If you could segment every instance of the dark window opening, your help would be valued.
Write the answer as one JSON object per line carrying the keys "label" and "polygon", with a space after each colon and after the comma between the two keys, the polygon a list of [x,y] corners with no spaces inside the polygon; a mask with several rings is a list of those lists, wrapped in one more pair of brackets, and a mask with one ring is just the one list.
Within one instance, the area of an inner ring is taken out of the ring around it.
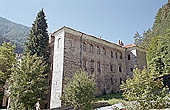
{"label": "dark window opening", "polygon": [[122,59],[122,53],[120,53],[120,59]]}
{"label": "dark window opening", "polygon": [[113,79],[111,77],[111,85],[113,85]]}
{"label": "dark window opening", "polygon": [[98,45],[97,48],[97,54],[100,54],[100,49]]}
{"label": "dark window opening", "polygon": [[58,41],[57,49],[58,48],[60,47],[61,38],[59,38]]}
{"label": "dark window opening", "polygon": [[92,59],[90,63],[90,69],[92,75],[94,71],[94,61]]}
{"label": "dark window opening", "polygon": [[95,51],[92,49],[94,48],[92,44],[90,44],[90,52],[91,52]]}
{"label": "dark window opening", "polygon": [[117,51],[115,54],[117,60]]}
{"label": "dark window opening", "polygon": [[133,72],[133,68],[130,68],[130,71]]}
{"label": "dark window opening", "polygon": [[122,72],[122,68],[123,67],[119,66],[119,72]]}
{"label": "dark window opening", "polygon": [[110,71],[113,71],[113,65],[110,65]]}
{"label": "dark window opening", "polygon": [[113,52],[111,50],[111,57],[113,57]]}
{"label": "dark window opening", "polygon": [[130,60],[130,53],[128,56],[128,60]]}
{"label": "dark window opening", "polygon": [[106,55],[106,50],[103,46],[103,54]]}
{"label": "dark window opening", "polygon": [[101,72],[100,62],[97,62],[97,68],[98,72]]}
{"label": "dark window opening", "polygon": [[86,43],[84,41],[83,46],[83,51],[86,51]]}
{"label": "dark window opening", "polygon": [[120,84],[122,84],[122,78],[120,78]]}

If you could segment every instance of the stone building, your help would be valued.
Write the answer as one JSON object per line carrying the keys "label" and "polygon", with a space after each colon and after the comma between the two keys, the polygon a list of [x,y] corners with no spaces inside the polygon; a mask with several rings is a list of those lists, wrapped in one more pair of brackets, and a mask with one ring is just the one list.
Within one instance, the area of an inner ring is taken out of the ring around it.
{"label": "stone building", "polygon": [[89,35],[75,30],[67,27],[64,27],[51,34],[50,40],[51,64],[51,69],[49,85],[49,102],[50,108],[56,108],[61,106],[61,102],[60,98],[62,94],[63,86],[67,81],[64,79],[71,78],[74,74],[74,73],[82,68],[87,71],[89,75],[94,75],[96,81],[97,87],[97,91],[96,95],[108,94],[109,93],[120,92],[120,86],[121,82],[126,80],[128,76],[129,77],[133,76],[132,72],[135,67],[139,67],[141,70],[146,64],[146,56],[144,50],[132,44],[124,46],[121,40],[118,44],[117,44],[104,40],[100,38]]}

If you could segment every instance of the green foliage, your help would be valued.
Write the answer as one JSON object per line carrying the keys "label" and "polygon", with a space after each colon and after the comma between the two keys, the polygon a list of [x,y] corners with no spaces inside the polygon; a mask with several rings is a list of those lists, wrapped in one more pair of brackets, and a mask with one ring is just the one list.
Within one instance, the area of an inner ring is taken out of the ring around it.
{"label": "green foliage", "polygon": [[168,32],[161,36],[156,37],[152,38],[152,40],[149,46],[147,55],[148,61],[148,65],[149,67],[154,69],[154,71],[156,71],[161,75],[158,77],[162,77],[165,85],[169,85],[167,86],[170,87],[169,76],[170,78],[170,52],[169,54],[170,50],[170,31],[168,31]]}
{"label": "green foliage", "polygon": [[44,74],[45,69],[47,65],[44,64],[42,57],[38,57],[36,54],[32,56],[29,54],[28,54],[23,58],[22,62],[15,67],[14,66],[13,71],[9,80],[10,93],[11,103],[11,109],[14,110],[29,110],[33,109],[34,106],[37,101],[45,99],[47,87],[46,74]]}
{"label": "green foliage", "polygon": [[170,30],[170,4],[169,2],[167,3],[159,9],[155,17],[155,20],[153,25],[151,29],[150,31],[150,29],[147,31],[142,34],[144,35],[141,35],[142,37],[140,46],[146,49],[147,49],[150,43],[151,39],[155,37],[160,36],[166,33],[169,28]]}
{"label": "green foliage", "polygon": [[114,94],[109,94],[103,95],[99,97],[97,97],[97,100],[102,101],[113,99],[113,98],[118,99],[123,99],[122,93],[112,93]]}
{"label": "green foliage", "polygon": [[3,46],[0,46],[0,85],[4,85],[7,80],[8,80],[10,76],[12,71],[12,67],[14,66],[16,62],[14,50],[15,50],[15,47],[10,43],[6,43],[6,42],[1,45]]}
{"label": "green foliage", "polygon": [[134,76],[131,80],[130,78],[126,80],[126,83],[123,83],[121,86],[121,90],[123,91],[123,95],[126,100],[133,101],[137,101],[138,105],[138,109],[142,110],[155,109],[161,109],[170,106],[168,103],[170,101],[169,99],[169,95],[168,90],[169,90],[166,86],[165,88],[161,78],[160,80],[159,78],[158,78],[160,74],[157,72],[151,69],[149,70],[145,69],[141,71],[138,69],[137,68],[134,72]]}
{"label": "green foliage", "polygon": [[46,22],[45,15],[44,11],[42,10],[39,12],[38,12],[37,16],[34,22],[30,31],[28,39],[26,43],[26,53],[30,53],[32,55],[36,54],[40,57],[43,57],[45,62],[48,63],[49,59],[48,60],[49,56],[49,47],[48,49],[49,38],[47,30],[48,26]]}
{"label": "green foliage", "polygon": [[72,106],[74,106],[74,109],[77,110],[90,110],[92,109],[95,102],[95,96],[96,86],[95,81],[92,80],[94,79],[90,79],[86,72],[82,71],[76,73],[75,74],[72,80],[65,85],[64,89],[64,93],[62,97],[61,98],[62,101],[65,101],[63,102]]}
{"label": "green foliage", "polygon": [[133,44],[137,45],[140,45],[142,41],[142,37],[141,36],[137,31],[134,37],[135,43]]}
{"label": "green foliage", "polygon": [[124,103],[127,101],[123,100],[123,98],[122,93],[115,93],[111,94],[103,95],[99,97],[97,97],[97,101],[99,102],[102,101],[106,102],[104,101],[108,102],[109,105],[113,105],[119,103]]}

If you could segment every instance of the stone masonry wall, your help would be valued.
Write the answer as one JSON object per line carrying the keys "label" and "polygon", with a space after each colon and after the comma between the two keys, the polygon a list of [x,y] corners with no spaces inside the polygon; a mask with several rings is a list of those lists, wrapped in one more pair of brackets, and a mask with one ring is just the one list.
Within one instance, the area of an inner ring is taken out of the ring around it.
{"label": "stone masonry wall", "polygon": [[[50,44],[51,52],[51,67],[51,72],[49,77],[49,81],[51,86],[51,90],[50,103],[50,108],[54,108],[61,107],[61,102],[60,98],[63,92],[64,85],[68,82],[67,81],[71,80],[74,74],[81,69],[85,70],[90,76],[94,76],[97,86],[96,85],[97,91],[96,95],[108,94],[109,93],[120,92],[120,88],[121,82],[126,80],[128,76],[132,77],[133,75],[132,69],[134,69],[135,65],[136,65],[141,68],[146,65],[146,56],[144,51],[139,49],[136,47],[130,48],[126,48],[122,46],[109,42],[100,38],[97,38],[93,36],[74,30],[70,28],[64,27],[52,34],[54,41],[54,42]],[[130,55],[130,60],[128,60],[128,55]]]}
{"label": "stone masonry wall", "polygon": [[[97,85],[97,95],[105,94],[113,92],[118,92],[120,88],[119,88],[121,81],[125,81],[126,79],[126,73],[125,54],[125,49],[118,46],[112,45],[113,46],[106,45],[110,43],[104,41],[104,43],[101,39],[93,38],[92,40],[91,36],[79,34],[80,35],[74,35],[70,33],[65,33],[65,37],[64,56],[64,78],[66,79],[70,79],[74,74],[74,73],[80,69],[80,63],[81,61],[82,63],[82,67],[83,67],[85,71],[87,71],[89,75],[91,75],[95,76],[95,78]],[[90,48],[92,44],[93,46],[93,52],[90,52]],[[82,56],[80,61],[80,53],[82,52]],[[81,44],[79,43],[82,43],[82,50],[80,49]],[[67,80],[65,80],[63,84],[64,85],[65,84]],[[104,54],[104,53],[104,48],[106,52],[106,54]],[[113,55],[111,57],[111,50]],[[85,43],[85,50],[84,47],[84,43]],[[112,71],[111,68],[111,64],[112,66]],[[81,41],[81,37],[82,35],[82,39]]]}

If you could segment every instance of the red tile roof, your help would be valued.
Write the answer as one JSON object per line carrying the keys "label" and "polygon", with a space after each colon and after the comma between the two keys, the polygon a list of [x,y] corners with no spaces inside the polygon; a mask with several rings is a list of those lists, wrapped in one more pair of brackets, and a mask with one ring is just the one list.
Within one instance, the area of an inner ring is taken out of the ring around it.
{"label": "red tile roof", "polygon": [[129,44],[122,47],[128,48],[135,47],[137,46],[134,44]]}

